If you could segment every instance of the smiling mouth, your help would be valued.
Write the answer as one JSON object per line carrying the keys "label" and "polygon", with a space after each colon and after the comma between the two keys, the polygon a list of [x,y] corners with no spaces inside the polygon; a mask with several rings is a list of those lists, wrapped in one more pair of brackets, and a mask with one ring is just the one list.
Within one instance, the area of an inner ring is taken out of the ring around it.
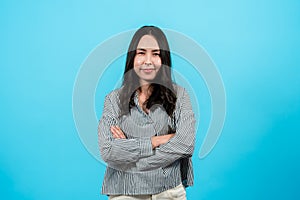
{"label": "smiling mouth", "polygon": [[155,68],[141,68],[140,70],[145,72],[148,73],[149,73],[155,70]]}

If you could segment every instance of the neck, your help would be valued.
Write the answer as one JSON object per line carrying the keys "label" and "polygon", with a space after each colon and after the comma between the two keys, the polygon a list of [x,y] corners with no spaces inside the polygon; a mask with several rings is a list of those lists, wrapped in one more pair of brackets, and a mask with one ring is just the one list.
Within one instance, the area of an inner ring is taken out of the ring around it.
{"label": "neck", "polygon": [[140,89],[140,93],[144,94],[144,95],[148,96],[150,91],[149,90],[150,83],[141,83]]}

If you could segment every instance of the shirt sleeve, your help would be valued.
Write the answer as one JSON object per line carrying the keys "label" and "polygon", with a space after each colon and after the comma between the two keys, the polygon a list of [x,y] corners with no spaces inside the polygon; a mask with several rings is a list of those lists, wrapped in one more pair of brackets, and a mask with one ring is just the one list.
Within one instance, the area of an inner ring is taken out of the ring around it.
{"label": "shirt sleeve", "polygon": [[183,90],[183,94],[182,98],[178,99],[179,106],[177,114],[176,131],[175,136],[168,141],[168,143],[164,144],[159,147],[155,149],[155,153],[154,154],[144,158],[140,158],[136,164],[137,168],[141,171],[151,170],[167,166],[171,164],[177,160],[186,157],[191,157],[194,150],[195,140],[195,120],[189,96],[187,92]]}
{"label": "shirt sleeve", "polygon": [[110,126],[118,125],[118,115],[114,108],[114,105],[108,95],[105,98],[104,106],[103,110],[102,117],[99,122],[98,129],[98,141],[100,148],[100,154],[103,160],[108,164],[116,168],[121,168],[125,164],[129,167],[131,162],[134,166],[136,162],[140,157],[149,156],[153,154],[151,139],[150,137],[146,137],[130,139],[114,139],[110,130]]}

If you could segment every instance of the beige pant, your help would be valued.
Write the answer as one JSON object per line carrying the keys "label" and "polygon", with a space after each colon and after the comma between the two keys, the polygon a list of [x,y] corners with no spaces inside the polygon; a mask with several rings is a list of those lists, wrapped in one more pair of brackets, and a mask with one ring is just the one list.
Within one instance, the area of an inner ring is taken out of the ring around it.
{"label": "beige pant", "polygon": [[135,195],[131,196],[117,195],[111,195],[109,196],[109,200],[186,200],[186,193],[185,189],[182,184],[181,184],[176,187],[165,191],[154,195]]}

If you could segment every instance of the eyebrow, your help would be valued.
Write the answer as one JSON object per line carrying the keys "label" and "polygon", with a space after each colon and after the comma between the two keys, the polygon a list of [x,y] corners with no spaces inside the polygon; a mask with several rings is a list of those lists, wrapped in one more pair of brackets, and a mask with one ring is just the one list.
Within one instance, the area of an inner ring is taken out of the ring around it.
{"label": "eyebrow", "polygon": [[[145,51],[147,50],[143,48],[138,48],[137,50]],[[156,52],[161,50],[160,49],[153,49],[152,52]]]}

